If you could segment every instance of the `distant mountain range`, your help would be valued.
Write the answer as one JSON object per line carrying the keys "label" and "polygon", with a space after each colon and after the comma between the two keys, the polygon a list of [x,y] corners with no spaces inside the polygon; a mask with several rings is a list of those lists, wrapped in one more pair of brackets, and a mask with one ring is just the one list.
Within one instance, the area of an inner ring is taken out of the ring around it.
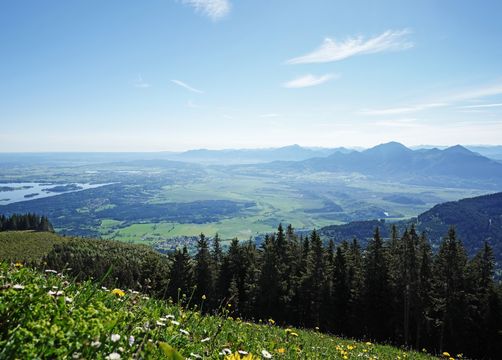
{"label": "distant mountain range", "polygon": [[[314,158],[324,158],[336,154],[362,153],[369,154],[378,154],[391,156],[404,151],[432,151],[445,150],[449,148],[442,146],[432,146],[428,145],[416,146],[409,149],[398,143],[393,142],[380,145],[370,149],[337,147],[333,148],[311,147],[303,147],[297,144],[276,148],[230,149],[215,150],[207,149],[197,149],[180,152],[163,151],[159,152],[78,152],[18,153],[0,153],[0,164],[45,164],[52,165],[57,164],[80,165],[97,163],[118,162],[146,160],[168,160],[206,164],[219,164],[223,165],[236,164],[254,164],[278,161],[302,161]],[[469,146],[462,148],[497,161],[502,161],[502,146]]]}
{"label": "distant mountain range", "polygon": [[[437,249],[441,241],[442,237],[446,235],[450,226],[454,226],[457,232],[458,237],[463,243],[470,257],[476,254],[486,241],[492,246],[499,268],[502,268],[502,192],[487,195],[439,204],[411,220],[396,222],[397,227],[402,231],[414,223],[418,232],[425,232],[433,247]],[[332,238],[337,241],[349,240],[356,236],[364,244],[372,237],[375,227],[379,227],[384,237],[389,237],[392,223],[380,220],[354,222],[342,225],[335,225],[324,227],[319,230],[322,235],[328,238]]]}
{"label": "distant mountain range", "polygon": [[[464,147],[473,152],[479,153],[479,154],[495,160],[502,161],[502,145],[467,145]],[[418,149],[430,149],[434,148],[443,149],[448,148],[444,146],[420,145],[421,146],[416,146],[410,147],[415,150]]]}
{"label": "distant mountain range", "polygon": [[285,171],[300,171],[352,173],[359,173],[372,178],[384,179],[397,182],[432,186],[451,187],[475,187],[480,186],[497,190],[502,190],[502,164],[458,145],[446,148],[442,150],[436,148],[412,150],[397,142],[389,142],[366,150],[345,152],[337,151],[328,156],[321,158],[313,158],[297,162],[279,161],[263,165],[267,168]]}
{"label": "distant mountain range", "polygon": [[5,164],[45,164],[50,165],[59,164],[78,165],[113,162],[139,161],[146,160],[166,160],[215,165],[246,164],[252,164],[276,161],[300,161],[317,157],[325,157],[336,152],[348,153],[354,150],[341,147],[336,148],[304,147],[296,145],[274,148],[236,149],[224,149],[220,150],[200,149],[190,150],[183,152],[96,152],[90,153],[80,152],[66,153],[62,152],[46,153],[0,153],[0,165]]}
{"label": "distant mountain range", "polygon": [[185,152],[169,155],[169,159],[181,161],[202,163],[221,164],[247,164],[264,163],[274,161],[300,161],[312,158],[321,157],[325,157],[337,152],[342,153],[348,153],[353,151],[342,147],[338,148],[306,148],[296,144],[288,146],[276,148],[250,149],[238,149],[210,150],[206,149],[190,150]]}

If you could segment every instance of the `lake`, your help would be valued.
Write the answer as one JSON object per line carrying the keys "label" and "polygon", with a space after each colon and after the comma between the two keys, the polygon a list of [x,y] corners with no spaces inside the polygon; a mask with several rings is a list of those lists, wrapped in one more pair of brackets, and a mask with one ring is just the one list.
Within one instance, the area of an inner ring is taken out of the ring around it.
{"label": "lake", "polygon": [[108,184],[71,183],[53,183],[18,182],[14,183],[0,183],[0,205],[5,205],[18,202],[54,196],[61,194],[85,190],[100,187]]}

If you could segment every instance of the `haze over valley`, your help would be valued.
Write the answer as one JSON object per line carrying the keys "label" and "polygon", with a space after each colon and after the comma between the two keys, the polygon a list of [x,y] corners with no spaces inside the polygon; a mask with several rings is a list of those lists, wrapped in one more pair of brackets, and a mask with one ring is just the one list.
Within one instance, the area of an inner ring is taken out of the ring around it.
{"label": "haze over valley", "polygon": [[[399,143],[391,142],[364,150],[340,148],[304,148],[297,145],[280,148],[245,150],[201,150],[178,153],[117,153],[1,154],[0,158],[2,171],[0,179],[3,183],[1,212],[6,214],[31,212],[48,214],[59,232],[70,235],[92,236],[147,244],[168,249],[179,245],[174,239],[195,245],[195,237],[202,232],[211,236],[218,232],[223,239],[262,238],[265,233],[274,231],[279,223],[290,223],[299,231],[355,221],[381,219],[393,221],[414,217],[440,203],[495,192],[502,188],[502,163],[471,151],[459,145],[443,149],[410,149]],[[40,191],[37,181],[49,188],[58,185],[60,192]],[[17,195],[22,187],[25,193],[42,193],[29,198]],[[29,188],[29,181],[37,188]]]}

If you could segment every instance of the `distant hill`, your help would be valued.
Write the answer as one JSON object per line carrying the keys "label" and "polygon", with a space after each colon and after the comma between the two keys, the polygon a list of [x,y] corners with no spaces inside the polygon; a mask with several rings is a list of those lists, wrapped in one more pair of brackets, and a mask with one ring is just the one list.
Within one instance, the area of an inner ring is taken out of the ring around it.
{"label": "distant hill", "polygon": [[264,166],[284,171],[294,171],[305,170],[323,172],[360,173],[371,178],[385,179],[402,183],[450,187],[476,187],[491,188],[495,190],[502,190],[502,164],[498,162],[471,151],[464,147],[458,145],[441,150],[437,149],[424,149],[412,150],[397,142],[390,142],[362,151],[342,152],[338,151],[324,158],[313,158],[298,162],[275,162]]}
{"label": "distant hill", "polygon": [[[492,246],[499,268],[502,264],[502,192],[440,204],[408,221],[402,221],[395,223],[402,232],[405,227],[415,224],[419,232],[425,231],[433,246],[437,249],[442,237],[446,235],[450,226],[455,226],[458,236],[462,241],[469,255],[473,255],[482,247],[485,240]],[[335,225],[322,228],[320,232],[323,236],[332,238],[338,241],[351,239],[356,236],[364,245],[372,235],[376,226],[380,227],[382,236],[389,237],[392,223],[381,220],[352,222],[344,225]]]}
{"label": "distant hill", "polygon": [[173,154],[169,155],[169,158],[180,161],[191,162],[215,164],[249,164],[262,163],[276,161],[300,161],[312,158],[328,156],[336,152],[347,153],[353,151],[345,148],[336,148],[332,149],[326,148],[306,148],[295,144],[293,145],[276,148],[250,149],[235,149],[213,150],[203,149],[191,150],[181,153]]}
{"label": "distant hill", "polygon": [[276,161],[300,161],[316,157],[326,157],[336,152],[347,153],[354,151],[341,147],[335,148],[305,147],[295,144],[277,148],[231,149],[214,150],[206,149],[197,149],[180,152],[163,151],[159,152],[107,152],[85,153],[74,152],[70,153],[0,153],[0,167],[8,165],[67,165],[71,166],[136,161],[176,161],[193,163],[222,165],[235,164],[252,164]]}

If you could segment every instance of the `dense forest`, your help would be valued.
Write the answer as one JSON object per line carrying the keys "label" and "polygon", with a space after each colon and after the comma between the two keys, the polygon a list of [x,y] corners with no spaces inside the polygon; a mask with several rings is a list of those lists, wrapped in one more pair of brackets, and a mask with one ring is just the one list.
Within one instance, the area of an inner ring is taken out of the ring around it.
{"label": "dense forest", "polygon": [[14,214],[10,216],[0,215],[0,231],[22,231],[26,230],[43,231],[54,231],[53,227],[47,217],[29,213],[27,214]]}
{"label": "dense forest", "polygon": [[487,243],[475,257],[469,259],[453,227],[444,238],[437,253],[433,253],[425,235],[419,235],[413,226],[400,234],[394,226],[389,240],[383,240],[377,227],[366,248],[362,249],[357,240],[345,241],[336,246],[332,241],[324,245],[316,230],[306,237],[296,235],[291,225],[285,230],[280,225],[276,233],[268,235],[260,247],[251,242],[232,241],[227,252],[223,252],[219,238],[209,239],[201,234],[196,254],[192,257],[185,248],[176,251],[168,257],[130,245],[107,241],[79,239],[58,245],[45,257],[46,266],[57,269],[69,267],[71,273],[79,278],[93,277],[102,283],[137,289],[157,297],[171,299],[189,306],[205,298],[203,311],[210,313],[217,312],[224,306],[236,316],[253,320],[268,319],[279,324],[301,326],[349,337],[369,339],[403,345],[436,353],[447,351],[479,358],[496,358],[502,349],[502,298],[500,285],[493,281],[494,265],[493,252]]}

